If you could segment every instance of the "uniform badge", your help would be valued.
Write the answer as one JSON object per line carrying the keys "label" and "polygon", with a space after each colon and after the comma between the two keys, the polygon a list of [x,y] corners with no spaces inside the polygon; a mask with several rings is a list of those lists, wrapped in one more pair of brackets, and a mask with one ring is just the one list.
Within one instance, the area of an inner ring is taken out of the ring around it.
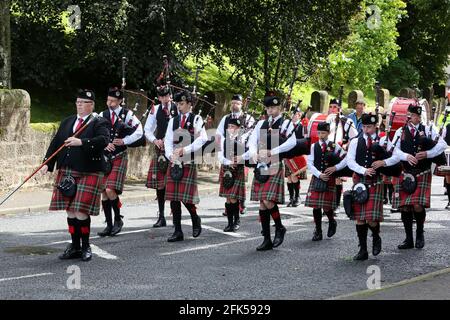
{"label": "uniform badge", "polygon": [[273,99],[273,102],[276,106],[278,104],[278,100],[277,99]]}
{"label": "uniform badge", "polygon": [[120,92],[118,90],[116,93],[116,97],[120,97]]}
{"label": "uniform badge", "polygon": [[92,97],[92,96],[91,92],[86,92],[86,96],[91,97]]}
{"label": "uniform badge", "polygon": [[371,117],[371,122],[374,123],[376,122],[376,118],[375,117]]}

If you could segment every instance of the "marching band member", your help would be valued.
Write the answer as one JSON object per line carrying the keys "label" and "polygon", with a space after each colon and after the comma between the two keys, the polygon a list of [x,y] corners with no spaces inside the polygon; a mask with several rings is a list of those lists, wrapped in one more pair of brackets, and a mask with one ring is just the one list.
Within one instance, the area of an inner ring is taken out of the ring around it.
{"label": "marching band member", "polygon": [[[76,100],[77,114],[69,117],[62,121],[56,134],[52,140],[46,154],[44,161],[58,149],[61,144],[66,146],[61,152],[46,165],[41,168],[42,175],[48,171],[53,173],[55,162],[58,172],[49,211],[66,210],[68,227],[72,241],[59,258],[64,260],[80,258],[84,261],[89,261],[93,257],[89,241],[91,221],[90,217],[99,215],[104,165],[103,150],[108,145],[109,137],[108,125],[105,119],[98,117],[93,118],[93,111],[95,107],[95,96],[92,90],[84,90],[79,92]],[[71,137],[87,123],[90,123],[78,137]]]}
{"label": "marching band member", "polygon": [[[246,132],[242,133],[241,140],[243,141],[247,141],[251,132],[251,131],[246,129],[253,127],[255,120],[251,115],[244,113],[242,109],[243,105],[243,100],[242,95],[238,94],[233,94],[231,101],[231,113],[223,117],[219,123],[218,127],[216,131],[216,137],[217,145],[221,147],[222,142],[225,138],[228,124],[231,119],[239,119]],[[238,205],[240,209],[241,214],[243,214],[246,208],[245,203],[245,198],[238,201]],[[227,212],[225,208],[225,215],[227,215]]]}
{"label": "marching band member", "polygon": [[[443,114],[439,117],[438,124],[440,126],[444,125],[442,136],[447,144],[447,146],[450,146],[450,118],[448,115],[446,118],[444,124],[444,114]],[[444,186],[446,189],[445,194],[446,194],[448,198],[448,202],[446,207],[445,208],[446,210],[450,210],[450,174],[446,174],[444,180]],[[447,105],[446,110],[447,114],[449,111],[450,105]]]}
{"label": "marching band member", "polygon": [[219,161],[222,165],[220,171],[219,179],[220,183],[219,196],[227,198],[225,206],[228,220],[228,224],[223,232],[233,232],[239,229],[240,220],[239,217],[240,212],[239,207],[239,201],[244,201],[246,197],[245,177],[243,160],[249,160],[248,152],[245,151],[245,139],[243,142],[240,131],[243,124],[239,118],[233,118],[228,121],[228,128],[225,137],[221,142],[221,147],[218,153],[218,157]]}
{"label": "marching band member", "polygon": [[338,159],[341,152],[341,147],[328,139],[330,131],[330,124],[326,122],[320,122],[317,127],[319,140],[311,146],[311,151],[307,161],[308,167],[313,176],[311,180],[305,203],[305,206],[313,208],[313,214],[315,225],[315,229],[312,241],[319,241],[323,239],[322,234],[322,209],[327,216],[329,221],[329,225],[327,235],[330,239],[336,232],[337,223],[334,217],[333,211],[336,207],[336,188],[334,172],[341,170],[347,165],[345,159],[336,164],[332,163],[329,153],[335,153]]}
{"label": "marching band member", "polygon": [[[393,141],[400,137],[399,143],[396,144],[394,152],[402,162],[404,170],[403,174],[394,186],[393,207],[400,209],[406,235],[405,241],[397,247],[400,249],[423,248],[425,243],[424,236],[424,224],[426,217],[426,208],[430,208],[431,184],[432,180],[431,163],[431,159],[439,155],[446,149],[447,145],[445,141],[440,136],[437,144],[430,150],[424,151],[421,143],[425,137],[430,136],[434,140],[439,134],[432,128],[430,133],[430,127],[421,123],[422,106],[410,105],[408,108],[411,118],[408,124],[397,130]],[[414,246],[413,233],[413,219],[416,218],[416,241]]]}
{"label": "marching band member", "polygon": [[354,260],[368,260],[367,241],[368,228],[371,230],[373,238],[373,245],[372,252],[375,257],[381,252],[382,242],[380,235],[380,224],[383,220],[383,193],[384,189],[382,176],[376,169],[392,166],[400,161],[394,154],[384,160],[376,160],[373,151],[372,146],[376,141],[383,145],[385,137],[380,140],[376,133],[376,128],[377,120],[375,115],[369,114],[362,114],[363,134],[356,139],[351,140],[346,158],[348,167],[355,172],[353,176],[353,181],[355,185],[360,183],[365,185],[367,189],[367,199],[361,203],[353,201],[352,207],[354,214],[360,249]]}
{"label": "marching band member", "polygon": [[175,230],[173,234],[168,240],[168,242],[183,241],[184,237],[181,226],[181,204],[182,202],[191,215],[194,239],[202,233],[201,220],[197,213],[196,205],[199,201],[197,181],[197,171],[194,154],[199,150],[201,151],[202,147],[208,140],[202,117],[193,113],[192,108],[193,98],[190,92],[186,91],[181,91],[174,95],[174,100],[180,113],[169,121],[164,142],[165,154],[171,163],[167,172],[166,199],[170,202]]}
{"label": "marching band member", "polygon": [[[105,189],[102,194],[103,199],[102,204],[107,224],[106,228],[97,234],[102,237],[116,235],[122,230],[123,224],[122,218],[120,211],[122,204],[118,196],[122,194],[127,171],[128,163],[127,145],[131,144],[138,140],[143,134],[142,126],[138,118],[129,110],[120,106],[123,98],[123,93],[119,88],[115,87],[108,90],[107,104],[108,109],[100,113],[100,116],[104,118],[108,121],[110,130],[110,137],[108,145],[105,149],[105,153],[110,163],[103,182]],[[112,211],[114,211],[114,226],[112,222]]]}
{"label": "marching band member", "polygon": [[[283,122],[283,118],[281,114],[281,101],[273,92],[266,94],[264,101],[268,118],[264,120],[259,121],[251,135],[248,143],[251,159],[257,158],[257,166],[252,186],[251,197],[251,201],[260,201],[259,214],[263,231],[264,239],[263,243],[257,247],[257,251],[269,250],[282,244],[287,229],[282,224],[278,204],[284,204],[284,170],[282,161],[277,157],[280,153],[289,151],[296,146],[296,138],[294,134],[285,142],[280,141],[280,129]],[[273,243],[270,234],[270,219],[271,215],[274,221],[276,229],[275,235]]]}
{"label": "marching band member", "polygon": [[153,226],[154,228],[165,227],[166,225],[165,212],[165,195],[167,178],[166,177],[168,161],[165,156],[164,139],[170,118],[176,117],[178,113],[176,105],[171,101],[170,88],[168,85],[157,86],[158,101],[161,103],[154,107],[147,119],[144,129],[147,140],[154,145],[154,150],[153,157],[151,161],[148,173],[146,186],[147,188],[156,189],[159,212],[158,210],[158,220]]}
{"label": "marching band member", "polygon": [[[345,134],[343,134],[343,144],[342,147],[346,150],[348,145],[348,141],[344,141],[348,138],[352,138],[357,136],[359,132],[355,129],[355,125],[350,117],[339,119],[339,124],[336,126],[335,124],[336,135],[338,130],[340,127],[343,133],[348,132],[349,137],[345,137]],[[341,178],[337,177],[336,180],[336,207],[334,211],[335,216],[340,210],[341,199],[343,188],[343,181],[345,181],[345,178]],[[336,114],[337,117],[340,117],[342,109],[341,104],[338,99],[331,99],[329,106],[328,114]]]}
{"label": "marching band member", "polygon": [[[289,160],[285,160],[285,178],[287,178],[287,184],[290,198],[287,207],[297,207],[299,204],[300,180],[300,175],[306,171],[300,172],[301,171],[293,172],[290,170],[287,161]],[[291,120],[286,119],[283,123],[280,132],[286,139],[290,134],[295,135],[296,139],[300,139],[304,138],[303,133],[303,125],[301,122],[301,114],[300,110],[296,110],[295,114],[293,115]]]}

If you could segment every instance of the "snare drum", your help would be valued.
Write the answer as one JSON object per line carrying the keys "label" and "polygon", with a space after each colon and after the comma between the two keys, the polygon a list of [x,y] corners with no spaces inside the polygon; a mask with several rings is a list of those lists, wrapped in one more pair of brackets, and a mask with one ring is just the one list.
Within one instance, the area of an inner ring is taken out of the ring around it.
{"label": "snare drum", "polygon": [[[389,123],[390,119],[390,116],[394,110],[396,116],[394,117],[389,138],[392,141],[395,134],[396,130],[405,125],[407,117],[409,104],[417,105],[417,99],[412,99],[397,97],[392,99],[388,108],[387,112],[388,118],[386,119],[386,123]],[[421,99],[419,103],[423,110],[421,117],[422,117],[421,121],[426,124],[428,119],[428,115],[430,110],[428,103],[425,99]]]}
{"label": "snare drum", "polygon": [[450,176],[450,147],[448,147],[445,151],[445,155],[447,164],[443,166],[436,167],[435,174],[435,175],[443,177],[448,176]]}

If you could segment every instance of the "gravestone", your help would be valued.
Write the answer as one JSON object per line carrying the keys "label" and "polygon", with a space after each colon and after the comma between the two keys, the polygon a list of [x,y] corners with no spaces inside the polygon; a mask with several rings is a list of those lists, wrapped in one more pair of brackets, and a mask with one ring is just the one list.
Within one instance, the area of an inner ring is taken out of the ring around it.
{"label": "gravestone", "polygon": [[364,93],[360,90],[354,90],[350,92],[348,96],[348,108],[351,109],[355,109],[355,105],[357,100],[364,100]]}
{"label": "gravestone", "polygon": [[311,95],[311,99],[310,104],[312,108],[311,111],[314,112],[318,112],[323,113],[327,112],[329,105],[328,92],[326,91],[314,91]]}

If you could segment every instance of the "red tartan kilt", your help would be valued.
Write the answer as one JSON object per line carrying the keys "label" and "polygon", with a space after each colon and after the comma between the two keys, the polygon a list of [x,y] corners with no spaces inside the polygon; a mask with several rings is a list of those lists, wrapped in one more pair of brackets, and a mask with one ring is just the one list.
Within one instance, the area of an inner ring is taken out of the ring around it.
{"label": "red tartan kilt", "polygon": [[233,186],[227,190],[223,186],[223,181],[224,169],[222,165],[220,169],[219,180],[220,183],[219,194],[220,197],[231,198],[237,199],[241,201],[244,201],[246,197],[245,176],[244,167],[239,166],[235,172],[235,180]]}
{"label": "red tartan kilt", "polygon": [[155,146],[154,154],[149,167],[147,178],[147,182],[146,184],[147,188],[158,189],[163,189],[165,186],[167,181],[166,178],[166,173],[161,172],[158,168],[158,158],[161,153],[162,155],[162,152]]}
{"label": "red tartan kilt", "polygon": [[363,204],[353,202],[353,209],[356,220],[363,221],[368,221],[379,222],[383,221],[383,210],[384,190],[384,186],[382,182],[382,179],[379,175],[378,180],[374,180],[371,178],[366,177],[362,179],[358,174],[353,174],[353,180],[354,184],[361,182],[365,183],[366,185],[371,184],[377,182],[381,182],[378,184],[369,188],[369,198],[367,202]]}
{"label": "red tartan kilt", "polygon": [[274,175],[270,175],[269,180],[262,185],[254,176],[253,180],[251,194],[251,201],[270,201],[274,202],[278,204],[284,204],[284,169],[281,165],[280,168]]}
{"label": "red tartan kilt", "polygon": [[123,154],[112,161],[112,170],[108,176],[104,176],[102,184],[104,185],[105,189],[115,190],[117,194],[122,194],[124,184],[126,176],[127,169],[128,163],[128,158],[127,154]]}
{"label": "red tartan kilt", "polygon": [[315,182],[318,178],[313,176],[311,180],[305,201],[305,206],[315,208],[320,208],[326,211],[334,210],[337,206],[336,199],[336,186],[335,179],[331,178],[328,182],[328,191],[322,192],[313,191],[313,187]]}
{"label": "red tartan kilt", "polygon": [[402,190],[401,185],[403,179],[403,175],[397,178],[393,179],[394,186],[393,203],[393,208],[399,208],[403,206],[414,205],[420,205],[426,208],[430,208],[431,189],[432,175],[430,171],[424,175],[416,175],[415,178],[417,182],[417,187],[414,193],[410,194]]}
{"label": "red tartan kilt", "polygon": [[[71,212],[80,212],[89,215],[95,216],[99,215],[101,195],[102,190],[104,190],[103,181],[103,173],[100,172],[96,173],[82,173],[66,169],[67,168],[61,168],[58,173],[55,183],[49,210],[54,211],[65,210]],[[72,198],[66,197],[55,187],[61,183],[67,173],[73,176],[77,184],[77,190],[76,195]]]}
{"label": "red tartan kilt", "polygon": [[181,180],[176,182],[172,179],[170,175],[171,168],[170,164],[167,173],[167,182],[166,186],[165,199],[168,201],[180,201],[184,203],[193,204],[197,204],[200,202],[198,193],[197,178],[197,170],[196,165],[189,164],[185,164],[183,168],[183,176]]}

